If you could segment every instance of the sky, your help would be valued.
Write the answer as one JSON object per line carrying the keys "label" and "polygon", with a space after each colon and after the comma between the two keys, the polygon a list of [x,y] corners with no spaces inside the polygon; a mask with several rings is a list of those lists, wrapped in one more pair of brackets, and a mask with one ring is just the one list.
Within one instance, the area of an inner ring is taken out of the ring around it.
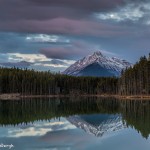
{"label": "sky", "polygon": [[96,51],[102,51],[103,54],[117,57],[128,60],[129,62],[134,63],[143,55],[148,55],[150,51],[150,1],[148,0],[0,0],[0,66],[10,67],[14,66],[32,68],[36,70],[40,70],[63,71],[69,66],[77,60]]}

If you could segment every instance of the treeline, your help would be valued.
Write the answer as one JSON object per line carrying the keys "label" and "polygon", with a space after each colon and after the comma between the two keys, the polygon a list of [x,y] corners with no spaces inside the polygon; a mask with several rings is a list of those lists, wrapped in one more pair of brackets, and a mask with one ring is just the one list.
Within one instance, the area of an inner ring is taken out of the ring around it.
{"label": "treeline", "polygon": [[118,84],[119,88],[119,94],[124,95],[150,95],[150,56],[149,54],[149,58],[145,57],[145,56],[140,58],[140,61],[135,64],[134,66],[127,69],[123,72]]}
{"label": "treeline", "polygon": [[32,70],[24,70],[16,68],[0,68],[0,94],[7,93],[19,93],[23,95],[47,95],[68,94],[72,94],[70,95],[77,94],[116,94],[118,90],[117,87],[118,79],[114,77],[115,78],[108,78],[88,77],[76,77],[59,74],[54,74],[48,71],[49,72],[40,72]]}
{"label": "treeline", "polygon": [[59,74],[55,74],[48,71],[46,72],[42,72],[31,70],[24,69],[26,70],[24,70],[16,68],[0,68],[0,94],[7,93],[19,93],[23,95],[49,95],[68,94],[72,95],[89,94],[109,94],[116,95],[114,94],[125,95],[150,95],[150,55],[148,59],[145,56],[140,58],[140,61],[133,66],[123,71],[121,76],[120,78],[112,77],[76,77]]}

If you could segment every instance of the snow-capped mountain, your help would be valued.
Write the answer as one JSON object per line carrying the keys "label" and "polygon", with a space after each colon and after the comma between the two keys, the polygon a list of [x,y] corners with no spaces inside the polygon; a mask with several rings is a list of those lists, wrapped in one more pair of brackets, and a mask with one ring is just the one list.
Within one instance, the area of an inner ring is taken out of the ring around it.
{"label": "snow-capped mountain", "polygon": [[76,115],[74,116],[68,117],[67,119],[70,123],[74,125],[78,128],[83,129],[86,133],[91,134],[97,137],[101,137],[106,134],[109,133],[121,130],[122,129],[126,128],[126,126],[127,125],[123,124],[121,115],[110,115],[106,117],[108,118],[103,120],[104,116],[102,115],[101,114],[99,118],[96,119],[100,119],[100,122],[96,124],[88,120],[81,117],[81,116]]}
{"label": "snow-capped mountain", "polygon": [[63,74],[77,76],[118,76],[120,75],[122,70],[131,66],[132,64],[125,60],[114,57],[110,57],[103,55],[100,51],[96,51],[98,52],[95,52],[91,55],[89,55],[80,60],[79,60],[72,65],[63,72]]}

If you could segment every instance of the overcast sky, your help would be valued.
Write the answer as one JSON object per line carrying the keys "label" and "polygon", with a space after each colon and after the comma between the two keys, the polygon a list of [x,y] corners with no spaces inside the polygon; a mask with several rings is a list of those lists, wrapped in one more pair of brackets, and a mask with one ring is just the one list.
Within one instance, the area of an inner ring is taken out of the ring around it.
{"label": "overcast sky", "polygon": [[0,65],[11,67],[11,66],[26,67],[42,70],[62,71],[75,61],[87,55],[91,54],[95,51],[101,50],[106,55],[113,55],[127,60],[134,63],[143,55],[147,55],[150,51],[150,0],[0,0]]}

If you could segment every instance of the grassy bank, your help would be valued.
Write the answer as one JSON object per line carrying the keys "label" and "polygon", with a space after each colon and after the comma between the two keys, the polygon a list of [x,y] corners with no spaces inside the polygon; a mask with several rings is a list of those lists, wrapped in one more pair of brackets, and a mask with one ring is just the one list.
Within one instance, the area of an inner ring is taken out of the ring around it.
{"label": "grassy bank", "polygon": [[1,100],[17,100],[25,98],[43,98],[48,97],[46,98],[57,97],[72,97],[70,96],[75,97],[87,97],[85,96],[90,97],[113,97],[119,99],[124,99],[128,100],[129,98],[129,100],[134,99],[134,100],[136,99],[140,99],[140,100],[144,99],[145,101],[145,99],[150,100],[150,95],[124,95],[126,96],[118,95],[102,94],[101,96],[100,94],[94,95],[89,94],[79,95],[22,95],[18,93],[13,93],[11,94],[1,94],[0,97]]}

